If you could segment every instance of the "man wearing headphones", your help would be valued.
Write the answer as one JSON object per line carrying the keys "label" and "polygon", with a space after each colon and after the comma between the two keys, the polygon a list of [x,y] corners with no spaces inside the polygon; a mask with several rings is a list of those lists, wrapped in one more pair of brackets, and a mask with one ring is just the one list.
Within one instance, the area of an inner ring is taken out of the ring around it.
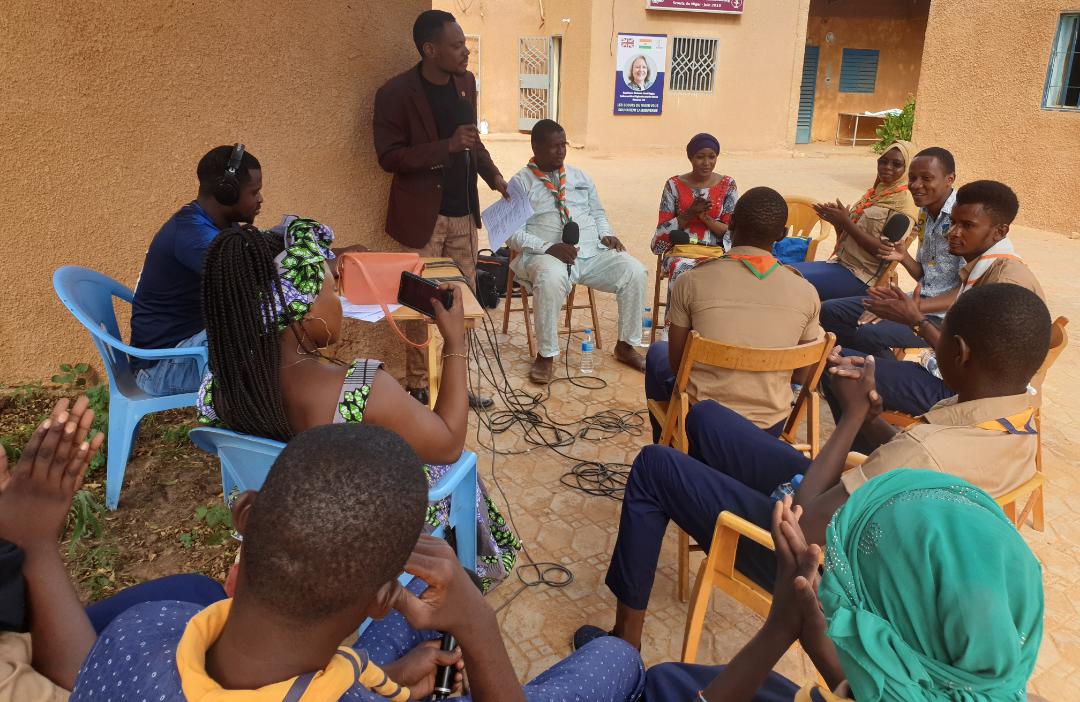
{"label": "man wearing headphones", "polygon": [[[154,349],[205,346],[207,342],[200,306],[201,279],[205,252],[220,231],[234,223],[252,223],[263,203],[261,165],[241,144],[216,147],[203,156],[197,167],[199,189],[197,198],[177,211],[156,234],[147,252],[133,300],[131,344],[136,347]],[[138,386],[150,395],[164,395],[195,391],[201,381],[195,359],[171,359],[158,362],[132,358]]]}

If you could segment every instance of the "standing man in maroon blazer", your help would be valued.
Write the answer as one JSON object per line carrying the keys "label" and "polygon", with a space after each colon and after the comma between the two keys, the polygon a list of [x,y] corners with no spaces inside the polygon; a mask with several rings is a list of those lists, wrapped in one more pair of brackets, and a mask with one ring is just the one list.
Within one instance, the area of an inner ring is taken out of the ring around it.
{"label": "standing man in maroon blazer", "polygon": [[[416,250],[423,257],[449,257],[455,261],[470,285],[474,286],[477,250],[477,229],[481,225],[477,186],[477,174],[492,188],[507,197],[507,184],[480,139],[476,123],[476,87],[474,75],[467,70],[469,53],[462,28],[450,13],[431,9],[420,14],[413,27],[413,40],[422,58],[418,65],[388,80],[376,93],[373,124],[374,142],[380,165],[393,175],[386,225],[387,233],[405,247]],[[422,351],[408,347],[406,387],[419,401],[427,403],[427,373]],[[423,323],[412,323],[406,328],[409,337],[421,342],[425,332]],[[473,406],[492,406],[491,399],[469,396]]]}

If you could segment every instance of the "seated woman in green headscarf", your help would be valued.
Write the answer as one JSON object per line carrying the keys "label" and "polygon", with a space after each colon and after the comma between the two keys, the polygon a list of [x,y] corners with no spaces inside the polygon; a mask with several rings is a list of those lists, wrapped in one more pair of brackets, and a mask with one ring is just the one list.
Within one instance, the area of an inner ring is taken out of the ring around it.
{"label": "seated woman in green headscarf", "polygon": [[[723,668],[666,663],[649,670],[644,700],[764,701],[875,702],[983,702],[1024,700],[1043,634],[1044,599],[1040,564],[992,497],[967,482],[940,472],[900,469],[874,479],[856,491],[829,524],[824,573],[819,577],[820,547],[807,543],[798,524],[801,508],[790,508],[790,498],[777,503],[772,525],[778,560],[777,584],[769,614],[761,631]],[[770,670],[796,640],[801,644],[831,689],[811,685],[802,689]]]}

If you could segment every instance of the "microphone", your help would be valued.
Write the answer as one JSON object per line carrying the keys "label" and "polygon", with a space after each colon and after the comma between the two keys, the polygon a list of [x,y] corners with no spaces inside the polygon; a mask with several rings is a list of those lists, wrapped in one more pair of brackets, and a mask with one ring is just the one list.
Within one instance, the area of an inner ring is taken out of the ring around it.
{"label": "microphone", "polygon": [[[454,121],[457,126],[475,126],[476,122],[476,115],[472,103],[463,97],[454,105]],[[470,149],[466,148],[464,153],[468,154]]]}
{"label": "microphone", "polygon": [[[445,700],[453,692],[453,683],[456,671],[455,666],[437,666],[433,694],[433,700]],[[451,633],[444,632],[441,640],[440,651],[453,651],[457,644],[455,637]],[[477,589],[483,592],[482,583],[473,571],[465,570],[470,580]]]}
{"label": "microphone", "polygon": [[[580,234],[579,224],[571,220],[564,225],[562,237],[562,243],[573,246],[577,246],[579,242]],[[572,263],[567,263],[568,278],[571,277]]]}
{"label": "microphone", "polygon": [[[908,231],[911,225],[911,218],[904,214],[897,212],[890,216],[883,227],[882,234],[887,240],[893,243],[899,242]],[[879,265],[874,277],[876,279],[882,272],[888,262],[883,260],[879,264]]]}
{"label": "microphone", "polygon": [[681,229],[674,229],[669,234],[669,241],[673,246],[686,245],[690,244],[690,238],[689,233]]}

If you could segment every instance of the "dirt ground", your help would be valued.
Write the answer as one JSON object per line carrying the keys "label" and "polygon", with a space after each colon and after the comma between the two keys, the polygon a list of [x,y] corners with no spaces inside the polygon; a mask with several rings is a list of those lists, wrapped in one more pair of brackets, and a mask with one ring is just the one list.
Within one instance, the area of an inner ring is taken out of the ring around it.
{"label": "dirt ground", "polygon": [[[642,376],[613,362],[609,352],[617,337],[614,297],[597,294],[604,342],[595,376],[606,386],[578,387],[564,381],[553,384],[542,410],[574,435],[588,427],[581,419],[606,409],[624,412],[611,435],[595,429],[557,452],[528,442],[517,424],[492,438],[474,419],[467,447],[480,454],[481,475],[529,549],[524,560],[551,561],[571,570],[574,580],[564,587],[523,587],[516,578],[496,588],[489,599],[497,607],[510,653],[522,680],[531,678],[568,653],[571,634],[583,622],[610,628],[615,601],[602,582],[618,528],[619,502],[566,487],[567,473],[580,461],[629,464],[648,438],[640,420],[628,416],[644,408]],[[195,424],[192,409],[155,416],[143,425],[126,477],[119,509],[102,517],[103,535],[82,539],[67,559],[85,599],[98,599],[130,583],[174,573],[196,571],[222,580],[236,550],[225,525],[210,526],[206,513],[222,503],[217,463],[190,446],[185,431]],[[1031,691],[1056,700],[1073,699],[1080,684],[1080,620],[1072,585],[1080,576],[1080,484],[1076,472],[1080,451],[1071,438],[1080,421],[1080,367],[1076,347],[1068,348],[1045,382],[1044,431],[1047,477],[1047,530],[1040,534],[1025,528],[1024,535],[1044,564],[1047,605],[1045,637]],[[651,273],[656,260],[648,251],[662,185],[668,176],[686,170],[686,159],[676,152],[628,151],[612,154],[573,150],[568,160],[592,175],[617,234]],[[741,189],[767,184],[785,193],[851,202],[869,186],[875,169],[869,152],[816,146],[793,154],[723,155],[717,169],[734,177]],[[1042,281],[1054,316],[1080,317],[1080,284],[1070,270],[1080,251],[1080,243],[1058,233],[1015,226],[1012,234],[1018,249]],[[670,529],[661,558],[646,628],[643,654],[648,665],[679,658],[687,606],[675,598],[675,531]],[[707,622],[698,662],[724,663],[754,634],[762,620],[718,594]],[[50,400],[47,392],[23,389],[0,397],[0,437],[18,436],[47,411]],[[514,314],[508,335],[498,334],[499,351],[511,386],[534,393],[539,391],[525,380],[529,362],[520,315]],[[524,137],[494,135],[485,142],[507,179],[526,162],[530,152]],[[778,670],[796,680],[810,679],[813,672],[799,655],[788,653]],[[104,469],[90,477],[89,490],[103,503]],[[818,251],[823,258],[832,247],[828,241]],[[521,567],[519,574],[527,578],[535,574]],[[492,461],[491,442],[500,454]],[[485,205],[495,195],[483,192]]]}

